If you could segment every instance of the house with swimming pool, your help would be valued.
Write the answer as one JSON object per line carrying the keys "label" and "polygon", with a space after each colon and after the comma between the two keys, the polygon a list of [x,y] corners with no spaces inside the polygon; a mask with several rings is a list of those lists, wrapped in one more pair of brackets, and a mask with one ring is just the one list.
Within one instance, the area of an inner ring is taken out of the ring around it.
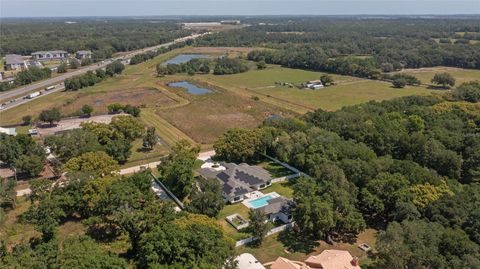
{"label": "house with swimming pool", "polygon": [[234,203],[242,201],[247,198],[249,198],[248,194],[266,188],[271,185],[272,177],[268,171],[258,166],[253,166],[243,163],[239,164],[231,163],[222,163],[215,167],[202,168],[198,170],[200,176],[206,179],[217,179],[222,185],[222,194],[225,200],[230,203]]}

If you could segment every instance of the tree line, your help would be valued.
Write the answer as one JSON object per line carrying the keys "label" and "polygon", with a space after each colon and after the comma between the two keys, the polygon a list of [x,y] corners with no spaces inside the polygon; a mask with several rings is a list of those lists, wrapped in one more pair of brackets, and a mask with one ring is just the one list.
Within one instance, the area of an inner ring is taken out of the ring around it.
{"label": "tree line", "polygon": [[[378,19],[328,18],[311,18],[291,18],[288,22],[271,19],[261,25],[255,22],[251,27],[204,36],[196,42],[200,45],[213,46],[243,46],[247,47],[258,46],[279,50],[271,61],[275,63],[282,63],[286,66],[288,57],[292,57],[293,65],[313,70],[346,69],[350,73],[361,73],[369,70],[371,65],[384,71],[392,69],[429,67],[440,65],[465,68],[480,69],[480,53],[477,44],[453,43],[436,43],[435,38],[454,36],[457,32],[470,31],[478,33],[478,19],[455,20],[451,19],[418,19],[400,18]],[[372,61],[366,61],[343,58],[351,55],[369,56]],[[318,68],[328,62],[330,67]],[[361,64],[360,70],[352,65]],[[332,60],[339,60],[339,64]],[[347,71],[337,72],[343,74]]]}
{"label": "tree line", "polygon": [[92,86],[108,77],[112,77],[116,74],[121,74],[125,67],[120,61],[114,61],[106,66],[106,70],[101,69],[97,69],[95,72],[91,71],[87,71],[85,74],[66,79],[64,82],[66,91],[75,91],[80,89],[86,87]]}
{"label": "tree line", "polygon": [[149,20],[144,19],[110,18],[104,20],[76,18],[76,23],[66,25],[63,20],[53,19],[38,19],[31,20],[11,19],[1,22],[6,26],[2,28],[0,55],[11,54],[29,55],[33,52],[47,50],[65,50],[70,53],[74,53],[79,50],[89,50],[93,52],[92,59],[99,60],[110,58],[114,52],[130,51],[164,43],[189,35],[191,31],[184,29],[174,21],[160,21],[153,23]]}
{"label": "tree line", "polygon": [[159,63],[156,67],[157,74],[160,76],[171,75],[179,73],[186,73],[190,75],[193,75],[197,73],[205,74],[209,74],[211,71],[211,66],[213,66],[213,74],[218,75],[234,74],[248,71],[250,67],[247,61],[239,58],[229,58],[226,56],[214,60],[208,59],[198,59],[200,58],[193,59],[185,63],[177,64],[169,64]]}
{"label": "tree line", "polygon": [[0,92],[9,90],[19,86],[26,85],[33,83],[33,82],[49,78],[51,77],[51,70],[48,68],[42,68],[32,67],[26,70],[23,70],[17,73],[15,79],[13,83],[5,82],[1,82],[0,85]]}
{"label": "tree line", "polygon": [[[258,160],[262,153],[266,153],[303,171],[310,176],[293,181],[294,199],[297,205],[292,214],[299,228],[296,236],[308,240],[314,239],[339,240],[357,235],[367,227],[372,227],[380,230],[377,240],[377,256],[370,268],[415,268],[436,266],[434,268],[478,268],[480,244],[480,212],[478,208],[480,204],[480,119],[477,112],[458,105],[458,101],[466,106],[477,99],[480,92],[478,81],[464,84],[441,98],[437,96],[413,96],[346,107],[334,112],[319,110],[308,113],[300,118],[267,120],[255,130],[237,129],[229,130],[213,144],[218,158],[228,161],[241,162]],[[456,101],[456,107],[450,101]]]}

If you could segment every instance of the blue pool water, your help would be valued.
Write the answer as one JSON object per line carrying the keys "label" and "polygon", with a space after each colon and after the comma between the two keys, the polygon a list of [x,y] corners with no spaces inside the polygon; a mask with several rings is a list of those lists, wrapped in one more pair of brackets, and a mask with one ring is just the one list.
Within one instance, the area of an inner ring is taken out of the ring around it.
{"label": "blue pool water", "polygon": [[181,81],[183,82],[177,82],[169,83],[168,86],[172,87],[176,87],[185,88],[188,92],[188,93],[196,95],[200,95],[212,92],[211,90],[205,88],[201,88],[195,85],[185,81]]}
{"label": "blue pool water", "polygon": [[180,54],[175,57],[168,60],[164,63],[165,65],[168,64],[178,64],[185,63],[193,59],[208,58],[210,57],[208,55],[200,54]]}
{"label": "blue pool water", "polygon": [[252,208],[259,208],[268,205],[268,200],[271,200],[273,197],[269,195],[247,202],[251,205]]}

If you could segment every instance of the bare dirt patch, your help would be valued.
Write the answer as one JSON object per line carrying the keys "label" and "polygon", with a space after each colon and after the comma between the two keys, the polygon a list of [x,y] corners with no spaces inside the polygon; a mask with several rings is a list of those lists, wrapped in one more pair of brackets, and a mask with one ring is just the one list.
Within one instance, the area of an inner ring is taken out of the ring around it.
{"label": "bare dirt patch", "polygon": [[83,122],[89,122],[106,123],[106,124],[110,123],[113,117],[122,115],[116,114],[118,115],[106,115],[94,116],[87,118],[76,118],[64,119],[57,123],[55,126],[51,127],[47,124],[38,128],[38,133],[42,136],[52,135],[56,133],[75,129],[80,128],[80,124]]}
{"label": "bare dirt patch", "polygon": [[106,92],[85,93],[80,95],[74,100],[63,105],[62,110],[67,115],[76,113],[80,110],[82,106],[87,105],[92,106],[95,114],[103,114],[108,111],[107,106],[113,103],[129,104],[134,106],[151,107],[159,107],[172,105],[176,103],[176,101],[163,93],[159,90],[154,88],[139,88],[137,89],[131,89]]}

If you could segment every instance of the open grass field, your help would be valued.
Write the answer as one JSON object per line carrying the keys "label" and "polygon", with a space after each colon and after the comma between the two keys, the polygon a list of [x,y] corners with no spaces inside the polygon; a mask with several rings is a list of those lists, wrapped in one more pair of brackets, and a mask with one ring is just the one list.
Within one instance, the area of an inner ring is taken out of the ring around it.
{"label": "open grass field", "polygon": [[263,244],[259,247],[242,246],[235,249],[238,254],[247,252],[253,254],[261,263],[265,263],[275,261],[279,256],[298,261],[304,261],[308,256],[320,254],[323,250],[330,249],[347,250],[354,256],[359,257],[361,265],[371,262],[366,253],[358,248],[358,244],[366,243],[374,249],[375,249],[375,245],[376,231],[372,229],[368,229],[359,234],[355,241],[350,243],[337,243],[330,245],[322,241],[310,241],[298,238],[295,238],[295,234],[286,232],[281,233],[265,238]]}
{"label": "open grass field", "polygon": [[273,65],[271,65],[265,70],[252,70],[246,73],[222,76],[209,75],[204,79],[211,83],[219,85],[228,89],[239,91],[249,92],[253,96],[258,96],[262,101],[287,107],[292,110],[302,113],[319,108],[327,110],[335,110],[345,106],[357,104],[373,100],[379,101],[399,97],[411,95],[421,95],[430,94],[435,91],[425,89],[422,87],[409,87],[402,89],[395,89],[389,83],[346,76],[336,75],[332,75],[336,85],[319,90],[300,89],[279,85],[278,82],[298,85],[305,81],[317,79],[324,73],[285,68]]}
{"label": "open grass field", "polygon": [[462,83],[470,81],[480,80],[480,70],[469,69],[465,69],[449,67],[433,67],[431,68],[409,69],[402,70],[401,73],[405,73],[413,75],[420,79],[422,83],[429,84],[432,79],[436,73],[441,73],[446,72],[451,74],[456,80],[456,87]]}
{"label": "open grass field", "polygon": [[[127,66],[123,74],[108,79],[96,85],[73,92],[58,92],[37,99],[9,110],[0,113],[0,125],[20,124],[22,116],[29,115],[36,117],[42,110],[58,107],[65,116],[74,115],[85,103],[94,107],[94,114],[104,114],[109,103],[118,103],[142,106],[141,120],[148,125],[156,127],[157,133],[167,145],[172,145],[181,138],[198,143],[205,149],[210,148],[213,141],[228,128],[237,127],[255,127],[266,118],[273,114],[287,116],[295,116],[319,108],[327,110],[335,110],[347,105],[351,105],[374,100],[382,100],[409,95],[428,94],[435,92],[422,87],[408,87],[404,89],[395,89],[388,83],[345,76],[333,75],[336,85],[320,90],[305,90],[280,85],[279,83],[290,83],[297,85],[308,80],[318,79],[323,73],[285,68],[270,64],[266,70],[253,69],[245,73],[232,75],[218,76],[212,74],[189,76],[180,74],[175,76],[157,77],[155,71],[156,65],[179,54],[190,53],[202,53],[214,56],[227,54],[233,56],[247,53],[253,48],[224,48],[186,47],[163,54],[151,60],[137,65]],[[183,89],[174,89],[166,86],[167,82],[186,80],[215,89],[215,92],[201,96],[187,94]],[[480,71],[472,70],[450,69],[460,82],[480,77]],[[432,76],[437,71],[419,71],[422,76]]]}

